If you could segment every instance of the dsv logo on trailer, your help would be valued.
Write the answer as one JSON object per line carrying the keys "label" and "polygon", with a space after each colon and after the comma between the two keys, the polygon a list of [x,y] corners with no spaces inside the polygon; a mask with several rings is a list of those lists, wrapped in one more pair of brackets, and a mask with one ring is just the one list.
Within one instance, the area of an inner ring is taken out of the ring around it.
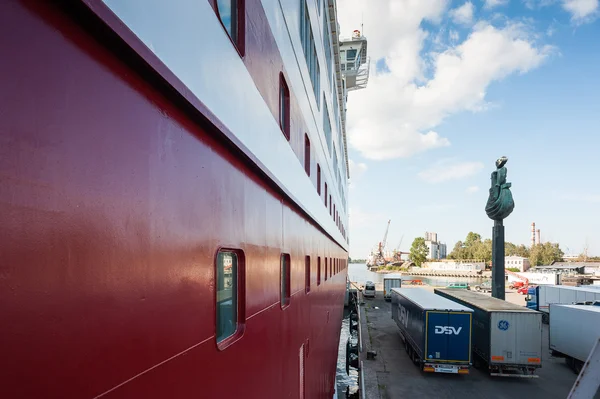
{"label": "dsv logo on trailer", "polygon": [[461,330],[462,330],[462,327],[454,328],[456,327],[448,326],[435,326],[435,334],[436,334],[459,335]]}

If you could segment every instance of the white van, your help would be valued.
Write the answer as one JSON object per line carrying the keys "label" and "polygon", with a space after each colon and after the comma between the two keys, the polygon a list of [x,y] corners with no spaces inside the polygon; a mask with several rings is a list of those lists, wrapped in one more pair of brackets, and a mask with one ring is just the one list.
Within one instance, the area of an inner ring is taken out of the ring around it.
{"label": "white van", "polygon": [[367,281],[365,284],[365,286],[363,292],[363,296],[366,297],[370,297],[374,298],[375,296],[376,291],[375,290],[375,284],[371,281]]}

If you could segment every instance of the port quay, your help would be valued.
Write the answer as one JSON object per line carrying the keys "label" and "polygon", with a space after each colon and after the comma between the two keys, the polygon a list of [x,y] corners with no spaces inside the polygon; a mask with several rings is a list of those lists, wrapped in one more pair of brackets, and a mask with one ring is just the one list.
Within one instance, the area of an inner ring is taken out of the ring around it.
{"label": "port quay", "polygon": [[[448,398],[514,398],[515,394],[533,398],[600,398],[600,392],[593,394],[589,390],[579,396],[569,395],[579,377],[569,362],[569,357],[552,351],[550,347],[550,325],[541,322],[541,317],[535,320],[541,328],[538,332],[537,349],[540,353],[540,367],[535,369],[532,375],[521,375],[515,372],[500,376],[491,374],[485,364],[474,365],[473,358],[467,374],[425,372],[420,364],[406,349],[401,330],[392,316],[392,308],[396,303],[384,299],[384,277],[389,276],[399,276],[399,273],[390,274],[369,272],[364,264],[350,264],[348,269],[350,306],[352,306],[352,297],[356,295],[356,315],[349,315],[350,321],[343,325],[342,340],[350,338],[350,349],[346,342],[340,342],[340,360],[338,364],[338,383],[337,398],[377,399],[423,397]],[[429,277],[404,274],[400,291],[424,291],[428,294],[435,295],[434,290],[467,281],[476,285],[478,280],[446,276]],[[523,308],[524,314],[535,317],[537,312],[527,309],[526,295],[520,294],[516,290],[506,288],[506,306]],[[363,295],[367,282],[375,284],[375,297],[369,297]],[[471,288],[472,295],[480,295],[485,299],[497,301],[488,293],[475,293]],[[516,336],[518,348],[520,339],[526,339],[527,332],[519,331]],[[354,387],[343,385],[339,381],[356,383]],[[349,361],[348,372],[340,365]],[[419,285],[410,283],[420,278]],[[600,306],[586,307],[600,310]],[[592,370],[597,378],[600,372]],[[352,323],[355,329],[352,333]],[[344,374],[342,379],[339,374]]]}

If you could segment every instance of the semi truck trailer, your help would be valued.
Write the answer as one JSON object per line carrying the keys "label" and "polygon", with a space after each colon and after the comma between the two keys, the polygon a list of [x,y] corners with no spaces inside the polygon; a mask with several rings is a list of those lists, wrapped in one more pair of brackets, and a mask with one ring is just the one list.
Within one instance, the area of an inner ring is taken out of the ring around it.
{"label": "semi truck trailer", "polygon": [[549,346],[553,356],[565,358],[568,365],[578,374],[579,374],[583,365],[587,359],[594,345],[600,336],[600,306],[580,305],[572,305],[550,304],[550,317],[552,321],[550,325],[549,342]]}
{"label": "semi truck trailer", "polygon": [[384,276],[383,280],[384,300],[389,302],[391,299],[391,292],[392,288],[401,288],[402,282],[401,275],[388,274]]}
{"label": "semi truck trailer", "polygon": [[473,310],[473,336],[472,345],[474,366],[485,365],[492,376],[538,378],[534,371],[542,366],[542,328],[541,313],[533,310],[482,294],[471,291],[446,289],[434,289],[435,293],[441,296]]}
{"label": "semi truck trailer", "polygon": [[392,288],[392,317],[398,326],[407,352],[412,360],[423,372],[441,373],[468,374],[471,363],[471,348],[472,310],[428,291],[414,288]]}
{"label": "semi truck trailer", "polygon": [[555,285],[541,285],[529,290],[526,298],[527,308],[542,312],[543,316],[542,321],[547,324],[550,322],[549,311],[550,304],[574,304],[580,302],[589,302],[600,301],[600,288],[579,287]]}

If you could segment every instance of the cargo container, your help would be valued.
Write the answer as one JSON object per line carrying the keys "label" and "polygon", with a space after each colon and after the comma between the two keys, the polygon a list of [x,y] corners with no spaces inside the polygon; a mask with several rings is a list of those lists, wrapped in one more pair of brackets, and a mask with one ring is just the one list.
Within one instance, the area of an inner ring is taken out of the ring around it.
{"label": "cargo container", "polygon": [[539,286],[529,290],[526,299],[528,308],[539,311],[543,313],[543,317],[542,321],[549,324],[549,304],[574,304],[578,302],[596,301],[600,301],[600,289],[589,287],[579,287],[555,285]]}
{"label": "cargo container", "polygon": [[491,375],[536,378],[535,370],[541,367],[542,345],[542,313],[473,291],[446,289],[434,289],[435,293],[473,310],[473,338],[472,345],[474,366],[486,365]]}
{"label": "cargo container", "polygon": [[467,307],[463,306],[422,289],[414,288],[392,288],[392,317],[398,326],[405,345],[405,349],[413,361],[425,372],[442,373],[468,374],[471,363],[471,346],[472,310]]}
{"label": "cargo container", "polygon": [[391,292],[392,288],[400,288],[402,283],[401,275],[394,274],[384,275],[383,281],[384,297],[384,301],[391,301]]}
{"label": "cargo container", "polygon": [[600,306],[578,305],[570,305],[550,304],[550,316],[552,321],[550,325],[549,346],[553,356],[561,357],[565,357],[568,365],[578,374],[579,374],[583,365],[587,359],[594,345],[600,336]]}

